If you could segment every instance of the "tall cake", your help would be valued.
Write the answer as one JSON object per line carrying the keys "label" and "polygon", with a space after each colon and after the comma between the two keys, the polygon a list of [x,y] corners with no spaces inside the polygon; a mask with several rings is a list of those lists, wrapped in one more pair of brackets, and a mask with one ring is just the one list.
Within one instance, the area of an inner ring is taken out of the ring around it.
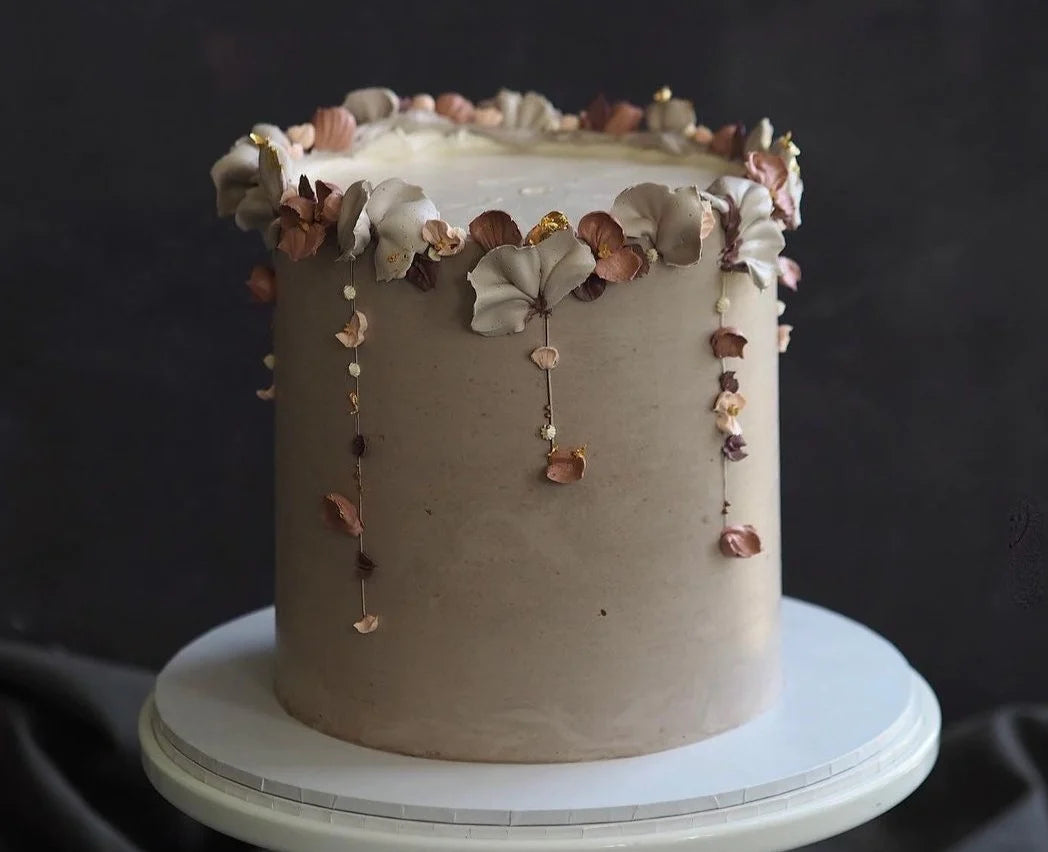
{"label": "tall cake", "polygon": [[773,705],[779,692],[780,531],[777,373],[791,326],[780,324],[776,285],[795,286],[800,269],[781,255],[784,232],[799,225],[800,178],[795,144],[762,120],[749,132],[739,123],[712,130],[699,123],[692,103],[662,88],[646,108],[598,97],[580,114],[561,112],[540,94],[505,91],[477,104],[455,93],[407,97],[369,87],[293,127],[258,124],[212,168],[219,213],[262,235],[272,260],[254,267],[247,284],[255,301],[274,305],[274,351],[262,360],[274,376],[257,395],[276,406],[276,695],[289,714],[320,731],[360,745],[418,756],[467,761],[560,762],[632,756],[686,745],[745,722]]}

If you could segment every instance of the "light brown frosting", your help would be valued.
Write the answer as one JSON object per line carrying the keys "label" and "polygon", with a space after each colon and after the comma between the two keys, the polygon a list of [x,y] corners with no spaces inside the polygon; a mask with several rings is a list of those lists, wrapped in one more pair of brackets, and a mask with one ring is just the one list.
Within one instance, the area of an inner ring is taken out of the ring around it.
{"label": "light brown frosting", "polygon": [[543,342],[541,320],[517,334],[485,339],[470,330],[473,294],[465,275],[481,254],[476,244],[440,263],[437,288],[423,293],[404,280],[377,284],[370,250],[353,265],[358,307],[368,316],[367,342],[361,348],[361,429],[367,438],[363,516],[369,553],[378,566],[368,583],[368,609],[380,615],[381,629],[361,636],[352,625],[360,616],[355,550],[345,535],[324,526],[321,497],[352,488],[352,419],[347,413],[346,349],[333,338],[350,313],[342,293],[351,271],[326,244],[317,257],[295,263],[277,253],[276,384],[278,697],[291,714],[320,730],[366,746],[431,757],[483,761],[573,761],[639,754],[680,746],[744,722],[770,705],[778,692],[780,566],[776,302],[743,274],[729,273],[730,321],[748,337],[744,358],[731,361],[749,404],[744,413],[747,459],[730,466],[731,521],[757,527],[763,552],[744,560],[721,555],[722,439],[710,414],[722,367],[708,345],[719,319],[712,306],[720,293],[720,230],[708,237],[699,264],[677,269],[657,263],[643,280],[611,286],[596,304],[565,298],[550,319],[559,359],[555,372],[558,444],[587,446],[585,479],[564,486],[545,478],[545,443],[537,436],[545,395],[545,376],[529,358]]}

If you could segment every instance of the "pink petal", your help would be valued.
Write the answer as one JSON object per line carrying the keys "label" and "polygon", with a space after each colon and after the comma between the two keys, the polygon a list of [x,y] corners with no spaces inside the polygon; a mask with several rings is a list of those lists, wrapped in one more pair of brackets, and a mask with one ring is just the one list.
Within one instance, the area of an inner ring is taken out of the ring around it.
{"label": "pink petal", "polygon": [[612,282],[627,282],[633,280],[639,272],[642,266],[642,258],[628,247],[622,247],[608,256],[597,260],[595,267],[595,273],[602,279]]}
{"label": "pink petal", "polygon": [[260,303],[271,303],[275,301],[276,295],[276,279],[274,270],[264,265],[255,265],[252,269],[246,284],[251,294],[252,301]]}
{"label": "pink petal", "polygon": [[581,480],[584,476],[586,468],[586,459],[584,449],[580,447],[569,451],[559,449],[549,454],[546,475],[550,481],[561,484],[571,483]]}
{"label": "pink petal", "polygon": [[435,112],[450,119],[456,123],[463,124],[470,122],[473,118],[475,111],[474,104],[462,95],[457,93],[450,92],[439,95],[435,102]]}
{"label": "pink petal", "polygon": [[797,291],[799,282],[801,279],[801,268],[797,262],[790,258],[785,256],[779,256],[778,261],[779,274],[778,283],[793,291]]}
{"label": "pink petal", "polygon": [[625,101],[620,101],[615,104],[603,127],[604,132],[609,134],[620,135],[635,131],[643,119],[644,115],[644,110],[637,106]]}
{"label": "pink petal", "polygon": [[311,119],[314,127],[314,150],[321,151],[347,151],[351,148],[356,128],[356,120],[349,110],[341,106],[336,106],[325,108],[318,108]]}
{"label": "pink petal", "polygon": [[762,551],[761,541],[754,527],[750,525],[728,526],[722,531],[719,541],[719,547],[723,555],[728,557],[745,558],[751,557]]}
{"label": "pink petal", "polygon": [[340,332],[336,333],[335,338],[347,348],[355,348],[363,343],[365,339],[365,332],[368,326],[368,322],[366,317],[361,311],[355,311],[349,321]]}
{"label": "pink petal", "polygon": [[595,211],[585,215],[580,219],[578,227],[578,236],[588,244],[598,258],[607,256],[623,247],[625,243],[625,237],[621,226],[610,214],[603,211]]}

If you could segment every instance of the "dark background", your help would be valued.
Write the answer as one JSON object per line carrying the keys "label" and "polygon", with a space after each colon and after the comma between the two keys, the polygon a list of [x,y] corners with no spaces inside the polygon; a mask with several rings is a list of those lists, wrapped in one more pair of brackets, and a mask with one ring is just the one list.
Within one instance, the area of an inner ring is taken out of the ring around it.
{"label": "dark background", "polygon": [[1048,701],[1048,492],[1048,278],[1045,231],[1048,64],[1044,28],[1034,4],[974,2],[584,3],[291,3],[125,2],[18,5],[3,33],[2,221],[4,263],[0,331],[0,635],[154,668],[205,628],[271,601],[271,412],[252,392],[266,383],[267,314],[248,305],[243,280],[263,252],[259,239],[216,219],[208,167],[255,121],[296,124],[356,87],[381,83],[403,94],[457,90],[477,100],[504,86],[538,89],[567,111],[581,109],[598,90],[643,104],[663,82],[695,101],[701,121],[711,125],[770,116],[779,130],[792,129],[804,154],[804,224],[787,249],[804,267],[801,291],[787,300],[795,338],[781,365],[785,591],[856,617],[893,640],[937,690],[947,722],[1005,702]]}

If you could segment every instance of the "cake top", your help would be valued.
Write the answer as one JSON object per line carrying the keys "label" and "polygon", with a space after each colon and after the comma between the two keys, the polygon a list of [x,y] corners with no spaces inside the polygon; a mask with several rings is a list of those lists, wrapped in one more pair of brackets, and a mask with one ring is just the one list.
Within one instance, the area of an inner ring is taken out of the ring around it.
{"label": "cake top", "polygon": [[[212,169],[220,216],[233,216],[240,229],[262,231],[267,246],[298,260],[315,255],[328,240],[337,242],[338,260],[356,259],[376,236],[374,258],[378,281],[409,278],[422,286],[430,276],[425,265],[461,251],[470,239],[488,252],[503,245],[534,245],[559,230],[572,230],[582,242],[605,241],[590,246],[596,264],[611,276],[602,282],[634,279],[654,261],[682,267],[698,261],[702,240],[717,214],[735,223],[722,260],[722,268],[748,271],[762,290],[779,277],[777,256],[783,245],[781,232],[799,226],[802,190],[797,148],[788,133],[776,138],[767,118],[748,133],[742,123],[727,124],[714,131],[698,123],[693,104],[661,88],[646,108],[598,97],[580,114],[562,113],[540,94],[504,91],[476,105],[457,93],[401,98],[385,87],[350,91],[341,106],[318,108],[309,122],[284,129],[258,123]],[[614,264],[601,256],[619,253]]]}

